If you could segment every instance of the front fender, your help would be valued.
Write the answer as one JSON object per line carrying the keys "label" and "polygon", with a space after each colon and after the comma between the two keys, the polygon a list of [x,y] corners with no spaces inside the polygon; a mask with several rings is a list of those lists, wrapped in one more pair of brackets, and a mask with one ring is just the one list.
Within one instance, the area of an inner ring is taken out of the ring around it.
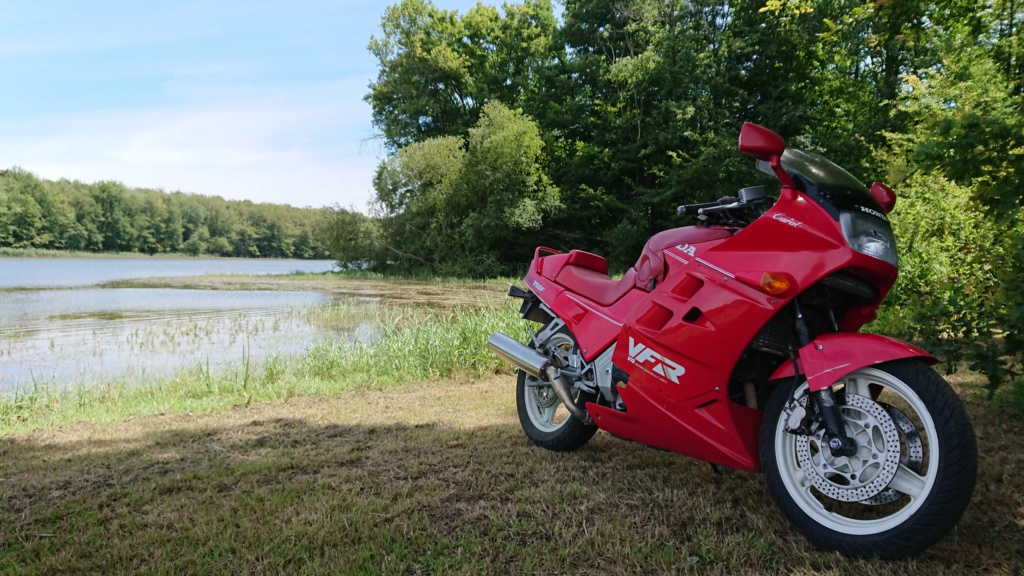
{"label": "front fender", "polygon": [[[914,357],[924,358],[931,365],[938,361],[927,352],[915,346],[893,338],[869,334],[840,332],[821,335],[809,344],[798,351],[798,362],[808,383],[810,391],[814,392],[827,388],[839,379],[861,368],[889,361]],[[792,362],[784,362],[772,376],[771,380],[794,377],[794,368]]]}

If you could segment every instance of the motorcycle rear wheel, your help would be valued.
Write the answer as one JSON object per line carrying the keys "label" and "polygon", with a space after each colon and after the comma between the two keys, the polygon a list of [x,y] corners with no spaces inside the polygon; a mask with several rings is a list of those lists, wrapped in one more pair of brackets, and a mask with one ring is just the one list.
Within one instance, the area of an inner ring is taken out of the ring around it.
{"label": "motorcycle rear wheel", "polygon": [[902,360],[855,371],[832,385],[843,415],[847,433],[858,444],[858,453],[848,458],[831,454],[820,425],[810,435],[798,436],[786,431],[786,407],[795,394],[792,386],[780,386],[768,402],[761,429],[760,456],[770,495],[793,526],[814,544],[849,556],[894,559],[914,555],[938,541],[953,527],[969,503],[976,479],[977,451],[973,430],[960,400],[945,380],[920,360]]}
{"label": "motorcycle rear wheel", "polygon": [[[550,450],[562,452],[576,450],[585,444],[598,431],[594,424],[586,424],[571,415],[558,398],[552,386],[547,382],[534,377],[520,369],[516,389],[517,411],[521,425],[528,438],[537,445]],[[565,365],[568,355],[576,345],[575,339],[567,329],[563,328],[552,336],[547,345],[557,360]],[[585,407],[585,403],[596,400],[596,395],[587,393],[577,388],[573,388],[572,395],[577,406]]]}

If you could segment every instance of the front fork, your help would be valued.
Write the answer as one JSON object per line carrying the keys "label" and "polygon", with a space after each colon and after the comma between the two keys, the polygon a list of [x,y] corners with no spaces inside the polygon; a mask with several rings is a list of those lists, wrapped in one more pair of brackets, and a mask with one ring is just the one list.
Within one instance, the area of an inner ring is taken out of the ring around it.
{"label": "front fork", "polygon": [[[834,394],[831,387],[826,387],[821,390],[810,393],[824,426],[827,440],[831,451],[834,455],[851,456],[857,452],[857,446],[854,440],[846,434],[842,413],[836,402]],[[812,342],[809,328],[798,301],[794,298],[793,302],[796,313],[796,331],[801,349]],[[810,415],[805,413],[789,423],[790,432],[807,434]],[[795,373],[798,379],[801,373],[795,349],[790,353]]]}

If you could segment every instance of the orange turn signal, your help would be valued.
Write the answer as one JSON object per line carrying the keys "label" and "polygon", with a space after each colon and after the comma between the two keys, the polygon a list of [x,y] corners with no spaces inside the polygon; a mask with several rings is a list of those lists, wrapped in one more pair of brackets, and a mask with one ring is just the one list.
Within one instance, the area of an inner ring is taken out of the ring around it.
{"label": "orange turn signal", "polygon": [[788,291],[791,286],[790,280],[788,276],[781,273],[765,272],[762,277],[760,285],[763,290],[770,295],[774,296],[778,296]]}

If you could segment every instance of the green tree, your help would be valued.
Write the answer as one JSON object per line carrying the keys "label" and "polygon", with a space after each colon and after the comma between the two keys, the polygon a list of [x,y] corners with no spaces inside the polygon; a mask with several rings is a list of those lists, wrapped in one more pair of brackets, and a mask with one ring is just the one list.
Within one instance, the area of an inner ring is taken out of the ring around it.
{"label": "green tree", "polygon": [[516,107],[534,91],[534,78],[553,58],[551,39],[557,25],[550,0],[528,0],[521,4],[504,6],[504,16],[495,8],[479,4],[461,17],[456,11],[438,9],[428,0],[403,0],[386,8],[381,25],[381,35],[372,38],[368,48],[378,61],[380,70],[366,97],[372,108],[375,127],[379,129],[386,145],[394,151],[411,144],[442,136],[465,136],[478,119],[483,105],[494,99]]}
{"label": "green tree", "polygon": [[[968,267],[969,276],[959,285],[943,285],[948,298],[964,293],[984,296],[973,300],[959,316],[971,319],[971,328],[962,330],[968,350],[967,358],[988,375],[993,390],[1022,364],[1024,345],[1024,290],[1019,278],[1024,271],[1021,209],[1024,197],[1024,118],[1014,97],[1012,84],[1005,81],[996,63],[982,50],[974,48],[951,53],[943,63],[942,71],[927,78],[909,77],[907,97],[901,104],[903,111],[914,120],[908,132],[888,134],[896,161],[892,163],[892,181],[911,182],[920,174],[934,174],[945,178],[967,191],[974,211],[982,211],[1001,232],[979,243],[985,274]],[[948,212],[966,212],[962,207],[940,207],[929,217],[935,220],[952,217]],[[990,277],[998,278],[998,283],[986,281]]]}
{"label": "green tree", "polygon": [[229,202],[219,197],[208,197],[143,189],[129,189],[116,182],[89,184],[65,180],[54,182],[39,179],[25,171],[16,168],[0,172],[0,246],[8,247],[155,253],[184,252],[191,254],[209,253],[221,255],[320,258],[326,257],[326,248],[320,235],[322,211],[240,201]]}
{"label": "green tree", "polygon": [[378,168],[374,181],[376,194],[375,209],[382,219],[380,245],[388,254],[381,254],[389,260],[410,268],[431,267],[444,264],[450,259],[458,259],[457,250],[465,243],[459,236],[458,224],[465,215],[458,196],[465,160],[465,153],[462,140],[454,137],[432,139],[400,149],[397,155],[385,160]]}
{"label": "green tree", "polygon": [[47,232],[43,211],[36,200],[43,195],[42,184],[31,174],[18,168],[0,172],[0,245],[18,248],[43,247],[49,242],[50,236]]}
{"label": "green tree", "polygon": [[[557,190],[546,176],[540,163],[544,144],[536,123],[522,113],[495,102],[484,106],[477,126],[471,129],[467,140],[454,137],[436,138],[405,147],[381,164],[375,177],[376,207],[380,220],[379,236],[371,236],[366,240],[374,247],[366,253],[408,268],[425,268],[435,272],[490,275],[507,270],[509,262],[517,262],[543,232],[542,225],[560,205]],[[334,243],[339,253],[347,254],[370,247],[339,231]],[[360,230],[372,230],[358,223],[359,218],[346,211],[337,213],[338,222]],[[357,250],[341,250],[342,246],[357,247]]]}
{"label": "green tree", "polygon": [[125,189],[121,184],[114,182],[101,182],[96,187],[93,193],[93,198],[100,209],[98,229],[102,236],[102,250],[107,251],[132,251],[135,246],[137,231],[133,223],[133,210],[128,196]]}
{"label": "green tree", "polygon": [[321,224],[320,235],[329,249],[331,255],[342,269],[364,269],[375,265],[379,267],[391,257],[382,245],[380,219],[372,218],[353,209],[334,206],[328,210]]}
{"label": "green tree", "polygon": [[67,193],[68,189],[66,181],[58,182],[43,181],[40,189],[42,193],[36,198],[44,217],[47,241],[43,247],[50,249],[80,249],[77,245],[77,239],[83,235],[84,231],[77,220],[76,210],[72,202],[72,197]]}
{"label": "green tree", "polygon": [[367,98],[373,109],[374,123],[382,132],[386,141],[395,148],[450,133],[457,133],[469,128],[474,103],[471,92],[472,84],[468,69],[468,61],[457,49],[466,33],[456,12],[438,9],[428,0],[404,0],[387,8],[382,20],[382,36],[372,38],[368,48],[381,64],[378,79],[370,85],[371,91]]}
{"label": "green tree", "polygon": [[103,250],[103,234],[100,228],[102,220],[102,209],[96,201],[89,190],[81,186],[62,180],[63,188],[70,193],[70,201],[75,213],[76,226],[66,240],[67,249],[97,252]]}
{"label": "green tree", "polygon": [[[494,275],[488,267],[496,265],[502,270],[508,270],[508,264],[517,263],[547,234],[542,225],[561,207],[559,192],[545,173],[541,163],[544,144],[537,124],[523,113],[495,102],[484,106],[479,123],[470,132],[459,186],[458,203],[462,205],[463,216],[460,226],[464,234],[466,256],[475,260],[463,260],[466,266],[473,261],[481,263],[471,268],[474,275]],[[494,261],[480,260],[476,250]]]}
{"label": "green tree", "polygon": [[916,342],[945,359],[951,371],[962,360],[976,361],[981,355],[987,355],[1001,326],[999,266],[1005,255],[996,222],[973,201],[971,190],[934,173],[918,172],[901,182],[897,207],[891,216],[901,255],[901,273],[897,284],[886,300],[882,324],[874,329]]}

